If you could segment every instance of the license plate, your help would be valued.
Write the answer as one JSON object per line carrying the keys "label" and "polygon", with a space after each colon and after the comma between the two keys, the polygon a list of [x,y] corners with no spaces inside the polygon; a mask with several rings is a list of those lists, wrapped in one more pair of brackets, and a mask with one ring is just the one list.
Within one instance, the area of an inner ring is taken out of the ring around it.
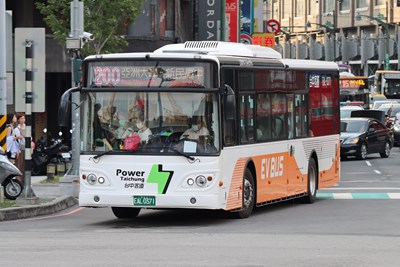
{"label": "license plate", "polygon": [[69,158],[72,156],[68,153],[62,153],[62,157],[65,158]]}
{"label": "license plate", "polygon": [[134,196],[133,199],[133,205],[136,206],[155,206],[156,204],[156,197],[154,196]]}

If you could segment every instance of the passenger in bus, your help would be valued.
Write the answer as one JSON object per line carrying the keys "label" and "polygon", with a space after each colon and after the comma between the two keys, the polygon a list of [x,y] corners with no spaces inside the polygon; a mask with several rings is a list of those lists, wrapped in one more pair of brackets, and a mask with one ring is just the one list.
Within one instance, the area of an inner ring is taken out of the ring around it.
{"label": "passenger in bus", "polygon": [[202,117],[202,116],[193,115],[192,120],[191,128],[187,129],[182,135],[180,139],[188,139],[200,141],[200,137],[206,138],[209,134],[209,130],[206,127],[205,123]]}
{"label": "passenger in bus", "polygon": [[148,128],[147,123],[143,120],[145,119],[140,118],[136,121],[136,125],[138,129],[138,133],[140,137],[140,140],[142,144],[148,143],[149,140],[152,135],[152,131]]}
{"label": "passenger in bus", "polygon": [[117,139],[122,140],[131,132],[133,131],[133,129],[129,127],[129,125],[125,118],[126,117],[120,116],[119,121],[119,127],[114,133]]}

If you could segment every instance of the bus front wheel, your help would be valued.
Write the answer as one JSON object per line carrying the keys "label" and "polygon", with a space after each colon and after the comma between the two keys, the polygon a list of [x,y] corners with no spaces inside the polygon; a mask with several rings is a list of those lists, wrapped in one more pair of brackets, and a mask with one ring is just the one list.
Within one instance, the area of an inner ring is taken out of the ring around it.
{"label": "bus front wheel", "polygon": [[123,219],[136,218],[140,211],[140,208],[134,208],[116,207],[112,207],[112,211],[117,218]]}
{"label": "bus front wheel", "polygon": [[244,173],[243,182],[243,187],[242,191],[243,199],[243,206],[241,210],[236,212],[235,215],[236,218],[248,218],[251,214],[254,208],[255,202],[255,185],[253,176],[250,170],[246,169]]}

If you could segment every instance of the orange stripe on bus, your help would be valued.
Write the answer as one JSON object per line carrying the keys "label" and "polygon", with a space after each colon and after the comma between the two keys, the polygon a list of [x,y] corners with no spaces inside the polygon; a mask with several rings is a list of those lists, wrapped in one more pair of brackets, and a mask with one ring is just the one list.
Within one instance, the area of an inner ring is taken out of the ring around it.
{"label": "orange stripe on bus", "polygon": [[242,191],[243,177],[245,165],[248,159],[249,158],[241,158],[236,162],[234,170],[232,174],[232,177],[229,191],[227,199],[227,204],[226,209],[228,210],[237,209],[242,207],[243,200]]}

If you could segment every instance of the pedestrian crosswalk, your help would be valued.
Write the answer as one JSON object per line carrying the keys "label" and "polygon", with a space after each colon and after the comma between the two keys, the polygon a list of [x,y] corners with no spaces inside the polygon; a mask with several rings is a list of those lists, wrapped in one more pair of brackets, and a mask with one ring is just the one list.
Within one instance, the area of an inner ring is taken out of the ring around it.
{"label": "pedestrian crosswalk", "polygon": [[318,192],[317,194],[317,198],[322,199],[400,199],[400,193],[371,193],[373,192],[367,193],[336,193]]}

